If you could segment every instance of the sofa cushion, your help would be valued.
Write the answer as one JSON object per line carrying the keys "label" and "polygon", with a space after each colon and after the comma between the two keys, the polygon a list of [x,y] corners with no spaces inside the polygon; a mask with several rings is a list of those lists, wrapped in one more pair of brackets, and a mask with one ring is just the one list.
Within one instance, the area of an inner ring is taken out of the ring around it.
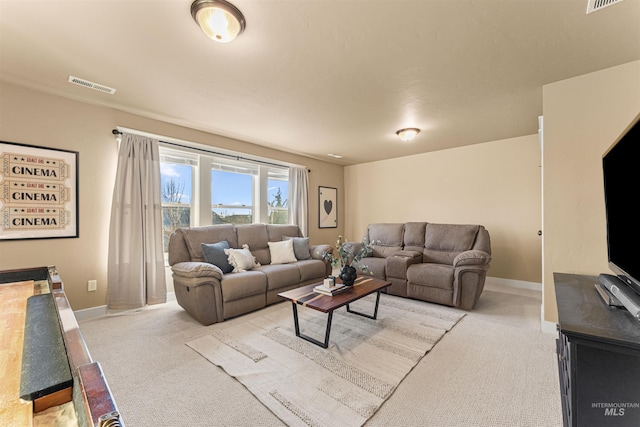
{"label": "sofa cushion", "polygon": [[449,265],[453,265],[454,260],[460,253],[472,248],[480,226],[474,225],[434,224],[429,223],[426,227],[425,238],[425,248],[423,252],[423,262],[428,263],[435,263]]}
{"label": "sofa cushion", "polygon": [[471,249],[475,240],[479,227],[478,225],[464,225],[442,224],[433,224],[429,223],[426,227],[425,240],[425,248],[428,249],[444,251],[457,251],[459,252]]}
{"label": "sofa cushion", "polygon": [[407,279],[410,284],[415,285],[434,287],[446,290],[453,290],[454,274],[454,267],[440,264],[420,263],[411,265],[407,270]]}
{"label": "sofa cushion", "polygon": [[224,274],[229,273],[233,271],[233,266],[229,264],[228,260],[228,256],[225,252],[225,250],[230,248],[228,243],[225,239],[224,241],[209,244],[205,243],[201,244],[202,248],[202,252],[205,260],[208,263],[215,265],[221,269]]}
{"label": "sofa cushion", "polygon": [[300,282],[302,283],[306,282],[310,280],[320,280],[326,277],[326,266],[323,260],[312,259],[307,260],[303,260],[299,261],[294,265],[299,269],[300,275]]}
{"label": "sofa cushion", "polygon": [[245,298],[257,295],[262,295],[266,293],[267,283],[266,275],[259,271],[248,271],[244,272],[226,274],[221,282],[222,294],[222,298],[225,303],[231,301],[239,300]]}
{"label": "sofa cushion", "polygon": [[424,250],[425,242],[425,232],[427,224],[426,222],[409,222],[405,224],[404,229],[403,245],[405,250],[416,251],[422,252]]}
{"label": "sofa cushion", "polygon": [[372,257],[385,258],[402,249],[404,224],[400,223],[381,223],[377,224],[369,224],[367,232],[368,236],[365,236],[372,245],[373,249]]}
{"label": "sofa cushion", "polygon": [[268,242],[269,250],[270,250],[271,264],[285,264],[295,262],[297,261],[294,251],[293,240],[284,240],[277,242]]}
{"label": "sofa cushion", "polygon": [[299,227],[297,225],[289,224],[267,224],[266,227],[269,242],[270,241],[276,241],[285,240],[283,236],[302,237]]}
{"label": "sofa cushion", "polygon": [[[266,224],[242,224],[240,225],[236,225],[236,234],[239,247],[245,244],[249,246],[253,255],[260,264],[270,264],[270,255],[267,242],[269,241],[268,237]],[[278,242],[283,239],[277,238]]]}
{"label": "sofa cushion", "polygon": [[235,226],[231,224],[221,224],[217,225],[188,228],[181,229],[184,240],[189,252],[192,261],[205,262],[202,252],[202,243],[208,243],[226,240],[231,248],[238,247],[237,243]]}
{"label": "sofa cushion", "polygon": [[295,264],[273,264],[269,265],[263,265],[255,270],[265,274],[267,278],[267,290],[271,290],[290,287],[293,285],[299,285],[300,281],[300,272],[298,268]]}
{"label": "sofa cushion", "polygon": [[294,253],[297,260],[306,260],[311,259],[311,255],[309,247],[309,237],[299,237],[283,236],[282,239],[285,240],[292,240],[293,242]]}
{"label": "sofa cushion", "polygon": [[452,266],[455,259],[461,252],[457,252],[437,250],[425,249],[423,251],[422,263],[430,263],[441,264],[445,265]]}
{"label": "sofa cushion", "polygon": [[241,272],[248,271],[260,265],[256,260],[249,249],[248,245],[244,244],[242,249],[225,249],[225,254],[227,254],[229,263],[233,266],[233,272]]}

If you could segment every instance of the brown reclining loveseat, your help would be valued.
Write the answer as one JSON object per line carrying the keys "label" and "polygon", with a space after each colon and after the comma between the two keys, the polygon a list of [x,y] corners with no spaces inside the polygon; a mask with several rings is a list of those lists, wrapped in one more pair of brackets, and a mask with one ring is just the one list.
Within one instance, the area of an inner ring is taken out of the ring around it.
{"label": "brown reclining loveseat", "polygon": [[[436,224],[424,222],[409,222],[405,223],[387,223],[369,224],[363,239],[373,243],[373,254],[353,265],[365,264],[374,276],[392,283],[387,292],[390,294],[422,300],[469,310],[473,309],[482,293],[491,256],[491,245],[488,231],[481,225]],[[361,244],[354,244],[353,250],[357,251]]]}

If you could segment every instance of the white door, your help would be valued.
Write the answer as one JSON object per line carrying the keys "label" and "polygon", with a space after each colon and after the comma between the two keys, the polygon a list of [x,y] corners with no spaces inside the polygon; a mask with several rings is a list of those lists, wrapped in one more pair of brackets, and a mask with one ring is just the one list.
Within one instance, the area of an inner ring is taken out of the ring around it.
{"label": "white door", "polygon": [[537,231],[541,239],[541,245],[542,285],[541,317],[541,329],[544,330],[544,306],[545,294],[544,283],[545,271],[544,264],[545,266],[544,247],[544,205],[544,134],[543,130],[544,126],[543,116],[539,116],[538,121],[539,127],[538,131],[541,154],[540,178],[541,180],[541,230]]}

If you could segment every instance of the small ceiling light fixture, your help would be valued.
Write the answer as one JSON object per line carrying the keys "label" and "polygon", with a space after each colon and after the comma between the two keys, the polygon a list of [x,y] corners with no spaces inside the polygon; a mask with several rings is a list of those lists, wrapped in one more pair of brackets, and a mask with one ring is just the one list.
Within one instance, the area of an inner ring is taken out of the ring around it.
{"label": "small ceiling light fixture", "polygon": [[245,30],[246,25],[246,21],[242,13],[235,6],[228,2],[223,0],[195,0],[191,6],[191,14],[193,18],[207,36],[216,42],[225,43],[232,41]]}
{"label": "small ceiling light fixture", "polygon": [[396,133],[403,141],[408,142],[406,141],[411,141],[420,131],[420,129],[416,128],[406,128],[399,130]]}
{"label": "small ceiling light fixture", "polygon": [[342,158],[344,156],[337,154],[333,153],[329,153],[328,156],[338,159]]}

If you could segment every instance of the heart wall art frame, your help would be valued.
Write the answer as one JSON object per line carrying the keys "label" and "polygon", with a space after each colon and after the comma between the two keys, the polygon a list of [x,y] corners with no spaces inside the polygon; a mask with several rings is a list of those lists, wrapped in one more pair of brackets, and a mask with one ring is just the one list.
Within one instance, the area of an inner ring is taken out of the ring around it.
{"label": "heart wall art frame", "polygon": [[319,186],[319,224],[319,228],[337,228],[337,212],[338,208],[337,203],[337,189],[335,188]]}

